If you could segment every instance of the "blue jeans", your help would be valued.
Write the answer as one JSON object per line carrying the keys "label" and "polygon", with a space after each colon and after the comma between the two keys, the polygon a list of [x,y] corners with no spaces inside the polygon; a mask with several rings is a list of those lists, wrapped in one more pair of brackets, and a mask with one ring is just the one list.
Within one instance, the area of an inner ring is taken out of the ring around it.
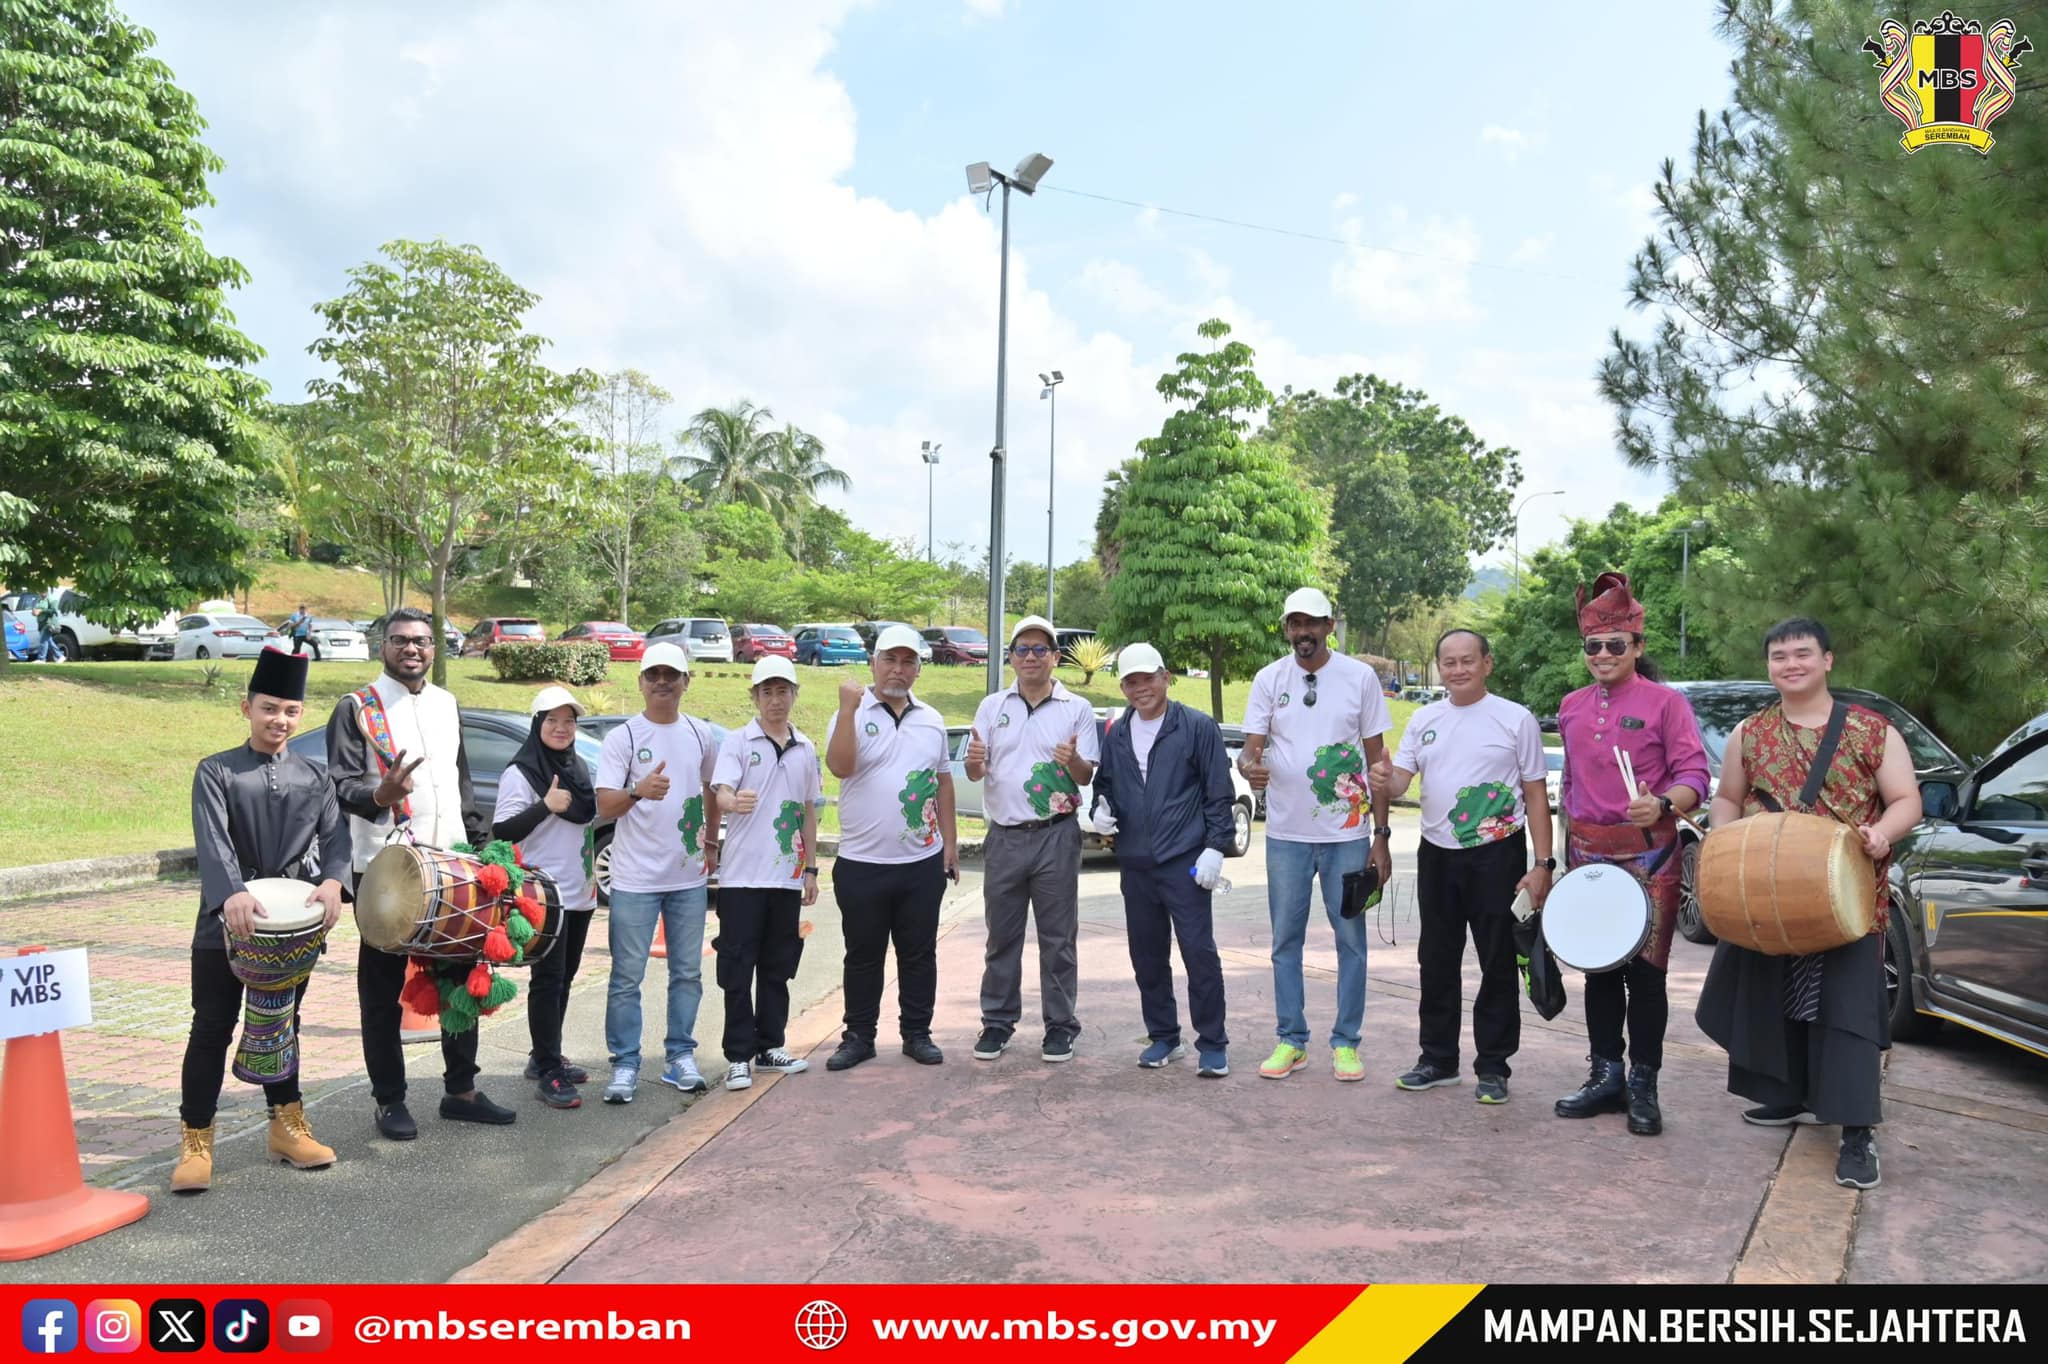
{"label": "blue jeans", "polygon": [[663,925],[668,969],[667,1024],[664,1051],[667,1062],[693,1054],[697,1043],[692,1034],[702,995],[702,958],[707,909],[707,887],[664,892],[613,891],[609,912],[609,949],[612,958],[605,1029],[611,1065],[639,1069],[641,1060],[642,1014],[641,991],[657,921]]}
{"label": "blue jeans", "polygon": [[1337,1013],[1330,1037],[1331,1047],[1358,1047],[1365,1005],[1368,942],[1364,915],[1348,921],[1341,916],[1343,875],[1366,867],[1370,845],[1367,839],[1317,844],[1268,837],[1265,843],[1278,1038],[1304,1050],[1310,1037],[1304,1010],[1303,946],[1307,929],[1312,888],[1320,877],[1323,904],[1338,945]]}

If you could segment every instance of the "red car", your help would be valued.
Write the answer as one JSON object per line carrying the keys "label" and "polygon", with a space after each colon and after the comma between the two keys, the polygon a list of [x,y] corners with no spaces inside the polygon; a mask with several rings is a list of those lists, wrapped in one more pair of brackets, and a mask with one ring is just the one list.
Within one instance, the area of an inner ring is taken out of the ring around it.
{"label": "red car", "polygon": [[645,646],[644,636],[620,622],[584,621],[567,630],[555,641],[564,643],[587,642],[603,643],[609,647],[611,660],[621,662],[638,662],[642,657]]}
{"label": "red car", "polygon": [[796,654],[795,638],[776,624],[742,624],[732,627],[732,639],[735,661],[751,663],[765,656],[780,656],[794,661]]}
{"label": "red car", "polygon": [[498,643],[541,643],[547,639],[540,621],[530,618],[495,617],[482,620],[465,636],[461,649],[461,655],[487,657],[491,648]]}
{"label": "red car", "polygon": [[928,628],[921,633],[932,647],[932,663],[937,664],[970,665],[985,665],[988,659],[989,643],[986,635],[978,629],[960,626]]}

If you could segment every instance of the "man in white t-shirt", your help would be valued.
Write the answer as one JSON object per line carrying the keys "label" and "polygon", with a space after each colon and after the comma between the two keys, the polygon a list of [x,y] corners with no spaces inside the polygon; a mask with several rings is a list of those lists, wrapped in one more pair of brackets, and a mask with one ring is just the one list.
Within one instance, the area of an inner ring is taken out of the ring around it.
{"label": "man in white t-shirt", "polygon": [[[1458,1083],[1463,958],[1468,924],[1480,960],[1482,980],[1472,1013],[1479,1103],[1506,1103],[1509,1060],[1519,1046],[1519,985],[1512,906],[1521,891],[1540,909],[1555,869],[1546,788],[1547,767],[1538,723],[1529,709],[1486,690],[1493,663],[1489,641],[1473,629],[1453,629],[1438,640],[1435,658],[1449,697],[1421,708],[1412,716],[1394,760],[1375,762],[1368,779],[1376,798],[1401,796],[1418,774],[1422,779],[1422,842],[1417,863],[1421,927],[1418,949],[1420,1057],[1396,1082],[1405,1091]],[[1531,870],[1528,845],[1533,836],[1538,858]]]}
{"label": "man in white t-shirt", "polygon": [[1011,631],[1009,654],[1014,674],[1011,687],[984,697],[977,710],[964,763],[968,779],[981,781],[989,830],[983,856],[983,892],[988,933],[981,993],[982,1028],[973,1051],[977,1060],[996,1060],[1006,1048],[1021,1018],[1022,953],[1027,919],[1035,915],[1039,946],[1042,1012],[1046,1027],[1040,1059],[1053,1064],[1072,1060],[1079,1026],[1074,1010],[1077,992],[1078,880],[1080,863],[1079,788],[1091,782],[1100,747],[1096,718],[1089,702],[1070,693],[1052,676],[1058,655],[1053,625],[1042,617],[1026,616]]}
{"label": "man in white t-shirt", "polygon": [[1305,1065],[1308,1037],[1302,960],[1311,896],[1317,881],[1338,948],[1337,1010],[1330,1038],[1335,1079],[1355,1082],[1365,1077],[1358,1051],[1366,994],[1367,938],[1363,916],[1343,917],[1344,877],[1362,872],[1370,861],[1383,887],[1392,872],[1386,799],[1371,797],[1369,822],[1366,768],[1383,757],[1390,720],[1378,674],[1361,662],[1328,649],[1335,613],[1325,593],[1306,586],[1292,593],[1284,603],[1282,628],[1292,652],[1255,675],[1243,727],[1247,738],[1239,766],[1254,789],[1267,791],[1267,871],[1278,1044],[1259,1072],[1264,1078],[1284,1078]]}
{"label": "man in white t-shirt", "polygon": [[846,1007],[842,1042],[826,1063],[828,1071],[843,1071],[874,1057],[887,953],[892,938],[896,946],[902,1052],[922,1065],[942,1064],[943,1052],[930,1037],[937,981],[936,938],[946,883],[958,875],[957,831],[948,734],[943,717],[911,692],[920,670],[919,637],[905,625],[891,625],[876,636],[869,686],[849,677],[840,687],[838,709],[828,730],[825,763],[839,779],[840,837],[832,885],[844,922]]}
{"label": "man in white t-shirt", "polygon": [[602,747],[597,782],[598,814],[616,820],[610,855],[612,892],[609,915],[610,982],[606,1018],[606,1039],[613,1070],[602,1099],[609,1104],[633,1101],[641,1065],[642,1015],[640,994],[657,921],[664,929],[668,966],[667,1025],[662,1082],[690,1094],[709,1088],[695,1062],[696,1040],[692,1034],[702,996],[701,963],[709,873],[717,866],[719,821],[715,810],[707,812],[706,799],[718,749],[707,724],[679,712],[689,681],[689,657],[679,646],[663,643],[645,649],[638,678],[646,710],[609,732]]}

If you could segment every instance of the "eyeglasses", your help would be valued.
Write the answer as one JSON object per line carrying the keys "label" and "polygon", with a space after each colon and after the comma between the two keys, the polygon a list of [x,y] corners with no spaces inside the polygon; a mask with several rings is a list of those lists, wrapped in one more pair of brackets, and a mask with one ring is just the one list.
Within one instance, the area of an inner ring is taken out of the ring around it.
{"label": "eyeglasses", "polygon": [[1012,645],[1010,652],[1013,657],[1025,657],[1034,658],[1046,656],[1052,652],[1051,647],[1042,645]]}
{"label": "eyeglasses", "polygon": [[1305,678],[1305,691],[1303,699],[1304,706],[1312,708],[1317,704],[1317,675],[1313,673],[1306,673]]}
{"label": "eyeglasses", "polygon": [[422,652],[430,652],[436,647],[431,637],[419,636],[391,637],[387,635],[386,645],[401,652],[416,650]]}
{"label": "eyeglasses", "polygon": [[1632,644],[1631,640],[1599,639],[1586,639],[1583,646],[1585,655],[1590,658],[1598,655],[1603,648],[1611,656],[1618,657],[1624,655]]}

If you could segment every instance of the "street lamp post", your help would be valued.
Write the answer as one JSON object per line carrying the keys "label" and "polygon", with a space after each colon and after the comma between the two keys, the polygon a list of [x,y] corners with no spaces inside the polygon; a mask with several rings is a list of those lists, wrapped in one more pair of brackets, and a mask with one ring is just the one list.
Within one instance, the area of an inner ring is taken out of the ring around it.
{"label": "street lamp post", "polygon": [[1681,613],[1680,652],[1681,661],[1687,657],[1688,649],[1689,566],[1690,550],[1690,535],[1696,531],[1704,531],[1706,527],[1703,521],[1696,520],[1682,528]]}
{"label": "street lamp post", "polygon": [[1031,195],[1053,161],[1036,152],[1023,159],[1009,176],[992,170],[988,162],[974,163],[965,168],[971,193],[986,194],[999,184],[1003,191],[999,301],[995,444],[989,454],[992,462],[988,613],[989,656],[986,691],[992,693],[1001,689],[1004,655],[997,642],[1003,631],[1004,603],[1004,541],[1006,454],[1007,285],[1009,242],[1009,204],[1012,187]]}
{"label": "street lamp post", "polygon": [[1522,585],[1522,563],[1519,552],[1519,522],[1522,511],[1530,502],[1544,497],[1565,495],[1564,490],[1534,493],[1523,499],[1515,511],[1514,553],[1515,563],[1515,587],[1518,592]]}
{"label": "street lamp post", "polygon": [[1054,612],[1054,584],[1055,562],[1054,535],[1054,506],[1056,499],[1056,388],[1065,381],[1062,372],[1056,369],[1039,375],[1042,383],[1041,400],[1050,400],[1049,442],[1048,535],[1047,569],[1048,573],[1046,619],[1050,622],[1057,621]]}

